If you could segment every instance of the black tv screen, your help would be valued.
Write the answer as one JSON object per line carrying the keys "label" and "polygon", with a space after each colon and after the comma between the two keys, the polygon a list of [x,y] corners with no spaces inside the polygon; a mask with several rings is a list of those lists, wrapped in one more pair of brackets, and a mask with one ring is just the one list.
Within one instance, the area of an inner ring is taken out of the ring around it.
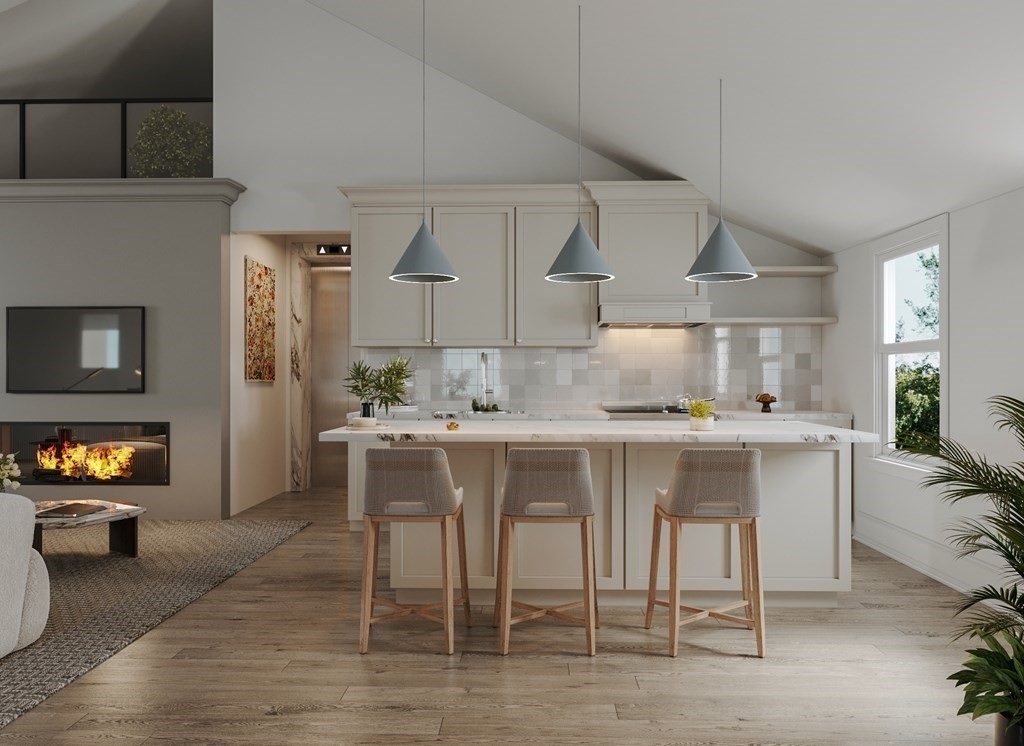
{"label": "black tv screen", "polygon": [[6,389],[9,393],[144,393],[144,307],[84,307],[7,307]]}

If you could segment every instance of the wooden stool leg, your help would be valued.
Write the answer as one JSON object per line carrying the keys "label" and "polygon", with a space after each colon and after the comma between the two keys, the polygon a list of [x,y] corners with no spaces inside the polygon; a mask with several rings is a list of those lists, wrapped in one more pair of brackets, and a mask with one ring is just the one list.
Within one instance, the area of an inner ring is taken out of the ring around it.
{"label": "wooden stool leg", "polygon": [[669,654],[672,658],[677,656],[680,616],[678,570],[681,522],[673,518],[668,519],[670,530],[670,555],[668,608],[669,612]]}
{"label": "wooden stool leg", "polygon": [[441,520],[442,569],[443,607],[443,615],[447,654],[451,656],[454,652],[454,627],[453,618],[454,612],[452,540],[452,531],[454,527],[454,522],[452,516],[448,515]]}
{"label": "wooden stool leg", "polygon": [[501,617],[502,615],[499,638],[500,655],[507,655],[509,651],[509,642],[512,608],[512,594],[511,581],[514,558],[515,523],[509,516],[502,516],[501,521],[502,550],[503,562],[499,570],[501,574],[502,592],[500,601]]}
{"label": "wooden stool leg", "polygon": [[458,546],[460,573],[460,584],[466,627],[472,627],[469,590],[466,539],[463,508],[460,506],[456,514],[456,522]]}
{"label": "wooden stool leg", "polygon": [[594,624],[595,628],[600,628],[600,614],[597,598],[596,550],[594,520],[591,516],[590,529],[591,561],[590,565],[592,582],[590,583],[594,593]]}
{"label": "wooden stool leg", "polygon": [[360,653],[364,654],[368,652],[370,629],[370,622],[373,610],[373,599],[375,580],[374,568],[376,564],[377,544],[377,538],[376,527],[370,516],[364,514],[363,550],[363,570],[361,594],[360,637]]}
{"label": "wooden stool leg", "polygon": [[[374,549],[372,560],[372,581],[371,600],[377,597],[377,586],[379,570],[379,551],[380,541],[381,523],[377,521],[371,521],[373,535]],[[372,605],[371,607],[371,617],[372,615]],[[364,531],[366,530],[364,525]]]}
{"label": "wooden stool leg", "polygon": [[593,516],[585,516],[581,522],[582,577],[584,589],[584,622],[588,656],[596,655],[595,621],[594,555],[593,534]]}
{"label": "wooden stool leg", "polygon": [[655,604],[658,566],[659,565],[661,529],[662,519],[656,507],[654,513],[651,547],[651,556],[648,597],[644,625],[645,630],[652,627]]}
{"label": "wooden stool leg", "polygon": [[503,589],[505,554],[505,527],[504,520],[500,518],[499,523],[498,552],[497,561],[495,572],[495,596],[492,623],[492,628],[498,628],[502,620],[501,611],[501,605],[503,597]]}
{"label": "wooden stool leg", "polygon": [[751,581],[751,588],[753,604],[753,615],[758,657],[765,658],[765,630],[764,607],[761,561],[760,530],[760,517],[754,517],[751,522],[749,538],[751,562],[752,566]]}
{"label": "wooden stool leg", "polygon": [[[739,534],[740,554],[740,563],[742,590],[742,597],[746,605],[744,609],[744,615],[748,618],[753,618],[753,606],[751,598],[751,577],[750,546],[749,541],[750,523],[737,525]],[[745,625],[752,630],[754,626],[752,622]]]}

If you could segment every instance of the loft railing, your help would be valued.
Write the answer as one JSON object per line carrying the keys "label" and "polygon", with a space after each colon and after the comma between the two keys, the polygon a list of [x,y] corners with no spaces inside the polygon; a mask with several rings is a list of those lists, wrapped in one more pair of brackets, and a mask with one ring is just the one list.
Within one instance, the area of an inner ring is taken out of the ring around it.
{"label": "loft railing", "polygon": [[[13,178],[15,159],[17,163],[17,179],[36,178],[34,171],[44,171],[42,178],[61,178],[98,175],[75,173],[73,168],[64,174],[53,173],[54,165],[49,163],[41,169],[33,168],[36,159],[50,157],[57,161],[74,156],[71,151],[77,146],[78,150],[88,147],[88,137],[103,146],[97,150],[113,150],[112,144],[119,129],[118,165],[117,172],[122,179],[129,176],[129,148],[136,133],[129,123],[134,120],[141,122],[149,111],[161,105],[191,108],[196,120],[212,125],[212,98],[90,98],[0,99],[0,178]],[[64,106],[63,116],[48,119],[44,116],[38,126],[32,122],[33,107],[47,107]],[[113,177],[116,169],[103,158],[102,176]],[[83,120],[93,131],[77,131],[75,119]],[[60,137],[62,129],[75,132],[75,138]],[[79,117],[86,109],[76,107],[91,107],[90,116]],[[16,129],[16,147],[15,155],[13,136]],[[85,153],[78,152],[78,157],[85,157]],[[110,107],[103,110],[96,107]]]}

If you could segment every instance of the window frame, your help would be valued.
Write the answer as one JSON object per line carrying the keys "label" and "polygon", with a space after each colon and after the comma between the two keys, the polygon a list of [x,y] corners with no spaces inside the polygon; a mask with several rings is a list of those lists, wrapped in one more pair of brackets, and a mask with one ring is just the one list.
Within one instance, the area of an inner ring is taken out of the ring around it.
{"label": "window frame", "polygon": [[[885,247],[875,252],[874,283],[874,404],[876,428],[880,438],[875,447],[875,457],[887,462],[919,468],[927,463],[902,453],[888,445],[890,425],[895,415],[888,361],[890,355],[935,352],[939,357],[940,383],[940,405],[939,422],[941,435],[948,435],[950,363],[948,337],[949,326],[948,259],[949,225],[948,214],[943,214],[893,234],[884,243]],[[932,247],[938,246],[939,266],[939,335],[937,339],[885,343],[885,323],[886,319],[885,266],[889,261]]]}

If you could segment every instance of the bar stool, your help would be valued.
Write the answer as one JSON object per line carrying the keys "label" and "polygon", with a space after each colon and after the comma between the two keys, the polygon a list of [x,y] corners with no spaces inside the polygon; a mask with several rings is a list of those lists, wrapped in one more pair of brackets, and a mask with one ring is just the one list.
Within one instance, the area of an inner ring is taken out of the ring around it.
{"label": "bar stool", "polygon": [[[677,656],[679,626],[709,617],[743,625],[755,632],[758,657],[764,658],[765,631],[759,527],[760,515],[760,451],[756,449],[690,449],[680,451],[668,490],[656,489],[648,600],[644,628],[651,629],[655,605],[669,608],[669,656]],[[679,545],[682,524],[737,524],[739,529],[743,600],[710,609],[680,605],[678,573]],[[660,545],[661,524],[663,520],[670,524],[670,561],[668,602],[655,599]],[[726,613],[742,607],[744,617]],[[690,613],[680,619],[680,610]]]}
{"label": "bar stool", "polygon": [[[494,617],[494,625],[500,624],[499,646],[501,655],[508,655],[510,626],[547,615],[586,627],[587,655],[595,655],[595,630],[597,623],[593,493],[589,454],[586,449],[560,448],[515,448],[508,451],[502,499],[497,584]],[[513,601],[511,583],[515,541],[515,528],[517,523],[579,523],[581,538],[584,600],[551,607],[544,607]],[[581,606],[583,610],[583,618],[565,612]],[[512,616],[512,606],[527,609],[526,613]]]}
{"label": "bar stool", "polygon": [[[373,448],[366,451],[363,572],[362,578],[360,637],[360,653],[367,653],[371,624],[415,614],[442,624],[445,632],[447,655],[454,653],[454,606],[462,603],[467,627],[471,625],[465,533],[462,502],[463,489],[454,487],[445,452],[439,448]],[[398,522],[427,522],[441,524],[442,602],[419,605],[406,605],[378,597],[376,592],[377,561],[380,524]],[[452,529],[457,530],[461,588],[461,597],[454,599],[452,557]],[[397,610],[382,616],[373,616],[374,603]],[[442,607],[441,618],[430,611]]]}

